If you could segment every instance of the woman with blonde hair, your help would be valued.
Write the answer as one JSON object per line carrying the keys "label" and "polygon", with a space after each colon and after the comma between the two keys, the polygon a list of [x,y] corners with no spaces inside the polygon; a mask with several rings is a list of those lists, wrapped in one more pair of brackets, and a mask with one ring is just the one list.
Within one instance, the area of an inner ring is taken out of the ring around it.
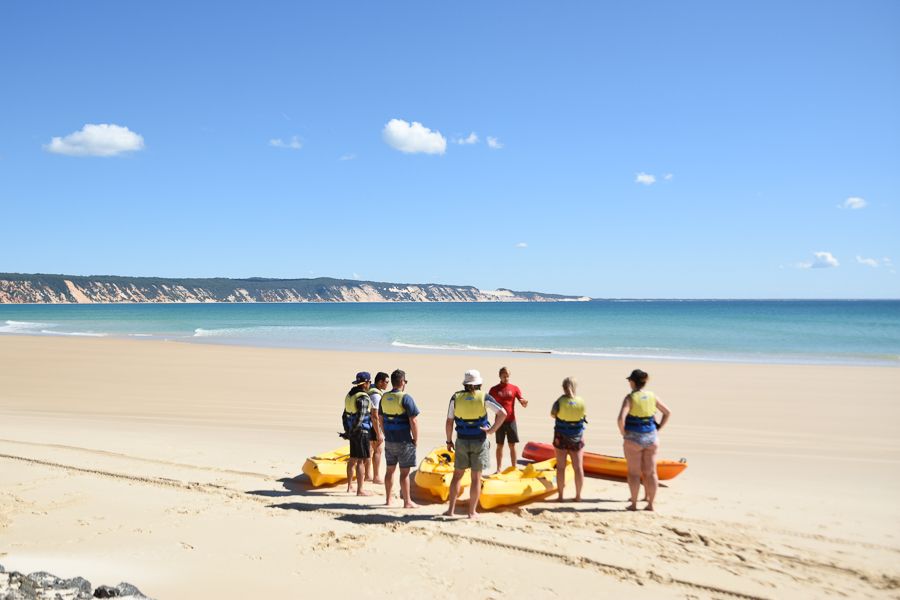
{"label": "woman with blonde hair", "polygon": [[555,420],[553,445],[555,449],[557,464],[558,501],[563,501],[567,457],[571,458],[575,474],[575,484],[576,490],[575,501],[581,501],[581,495],[584,479],[583,459],[584,449],[583,435],[586,421],[584,400],[576,395],[576,382],[574,378],[568,377],[562,381],[563,394],[554,403],[551,410],[551,415]]}
{"label": "woman with blonde hair", "polygon": [[[644,389],[649,376],[646,372],[636,368],[627,378],[632,391],[624,398],[618,418],[618,426],[623,438],[623,446],[628,468],[628,483],[630,491],[630,503],[626,510],[637,511],[637,501],[642,478],[648,504],[644,510],[654,511],[654,501],[658,486],[656,457],[659,446],[657,432],[663,428],[669,419],[671,412],[653,392]],[[662,419],[658,424],[654,417],[657,412],[662,412]]]}

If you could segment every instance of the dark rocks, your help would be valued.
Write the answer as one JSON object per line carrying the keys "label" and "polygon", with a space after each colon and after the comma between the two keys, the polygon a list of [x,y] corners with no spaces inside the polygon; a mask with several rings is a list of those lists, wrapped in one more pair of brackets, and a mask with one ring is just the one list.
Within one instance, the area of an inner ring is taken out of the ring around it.
{"label": "dark rocks", "polygon": [[139,589],[128,583],[121,583],[115,587],[101,586],[92,592],[91,583],[82,577],[63,579],[46,572],[37,572],[27,575],[17,572],[7,572],[0,564],[0,600],[89,600],[93,598],[113,598],[143,600],[149,600]]}

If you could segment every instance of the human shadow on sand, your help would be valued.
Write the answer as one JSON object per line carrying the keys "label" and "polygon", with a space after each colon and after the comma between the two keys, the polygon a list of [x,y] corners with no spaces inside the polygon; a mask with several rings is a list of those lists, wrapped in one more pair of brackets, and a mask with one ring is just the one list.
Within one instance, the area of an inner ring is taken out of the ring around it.
{"label": "human shadow on sand", "polygon": [[313,503],[291,502],[292,503],[274,504],[268,505],[268,508],[274,508],[284,510],[295,510],[301,512],[313,512],[321,510],[342,510],[365,511],[374,508],[370,505],[364,505],[342,502]]}
{"label": "human shadow on sand", "polygon": [[[603,507],[589,508],[576,508],[573,506],[560,505],[552,507],[528,507],[527,511],[530,515],[535,516],[545,513],[568,513],[573,514],[596,513],[619,512],[624,512],[625,508],[607,508]],[[603,502],[615,502],[608,500],[600,500]],[[515,507],[512,507],[512,511],[515,511]],[[587,502],[582,500],[582,503]]]}
{"label": "human shadow on sand", "polygon": [[[336,520],[349,522],[354,524],[369,525],[385,525],[397,523],[408,523],[420,521],[430,521],[434,519],[434,515],[417,513],[397,514],[373,513],[371,514],[347,514],[336,518]],[[388,507],[377,507],[387,510],[392,510]]]}

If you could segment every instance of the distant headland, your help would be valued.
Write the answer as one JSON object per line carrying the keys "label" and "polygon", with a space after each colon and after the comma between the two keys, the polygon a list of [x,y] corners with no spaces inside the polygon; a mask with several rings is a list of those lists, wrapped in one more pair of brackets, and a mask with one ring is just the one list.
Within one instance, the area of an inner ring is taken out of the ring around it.
{"label": "distant headland", "polygon": [[423,284],[392,283],[328,278],[296,279],[251,278],[243,279],[217,278],[168,278],[113,276],[76,276],[52,274],[26,274],[0,273],[0,303],[68,304],[113,303],[243,303],[266,302],[270,303],[293,302],[556,302],[587,301],[591,298],[526,291],[515,291],[506,289],[482,290],[475,287],[427,283]]}

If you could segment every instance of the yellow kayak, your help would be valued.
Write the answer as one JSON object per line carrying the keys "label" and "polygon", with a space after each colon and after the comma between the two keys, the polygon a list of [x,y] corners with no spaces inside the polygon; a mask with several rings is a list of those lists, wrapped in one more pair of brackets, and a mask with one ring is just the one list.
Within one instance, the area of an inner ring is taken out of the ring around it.
{"label": "yellow kayak", "polygon": [[[415,476],[415,483],[421,488],[444,501],[448,500],[451,479],[454,471],[455,452],[444,447],[438,447],[422,460]],[[470,472],[467,468],[460,482],[460,496],[463,490],[471,485]]]}
{"label": "yellow kayak", "polygon": [[[488,476],[484,478],[479,502],[482,508],[487,509],[516,504],[548,495],[557,490],[556,458],[541,462],[529,464],[523,467],[513,466],[509,467],[500,473]],[[568,458],[565,472],[566,484],[574,479],[574,470]]]}
{"label": "yellow kayak", "polygon": [[350,450],[349,444],[332,451],[309,458],[304,463],[302,470],[308,476],[314,487],[338,483],[347,480],[347,468]]}

